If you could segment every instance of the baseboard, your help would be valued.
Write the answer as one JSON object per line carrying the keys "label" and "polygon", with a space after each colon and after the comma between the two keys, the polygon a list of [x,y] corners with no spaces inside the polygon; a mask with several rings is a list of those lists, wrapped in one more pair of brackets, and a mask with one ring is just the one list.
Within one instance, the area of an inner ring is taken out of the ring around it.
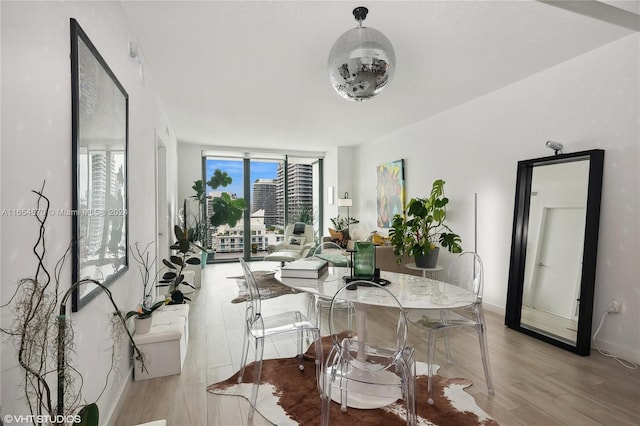
{"label": "baseboard", "polygon": [[[596,339],[596,343],[599,349],[605,351],[614,355],[618,358],[640,365],[640,352],[636,350],[598,339]],[[599,350],[592,345],[592,352]]]}
{"label": "baseboard", "polygon": [[482,305],[484,310],[500,315],[504,318],[505,312],[505,308],[501,306],[489,304],[483,301]]}
{"label": "baseboard", "polygon": [[[130,388],[133,381],[133,368],[130,368],[128,374],[125,379],[120,391],[119,396],[113,409],[106,415],[100,414],[100,424],[111,426],[115,426],[123,406],[125,402]],[[104,418],[106,421],[102,422]]]}
{"label": "baseboard", "polygon": [[[640,351],[630,348],[614,344],[600,339],[596,339],[596,343],[601,350],[606,351],[618,357],[636,364],[640,364]],[[483,308],[485,311],[497,314],[504,318],[505,312],[505,308],[500,306],[489,304],[483,301]],[[597,351],[597,350],[592,344],[592,351]]]}

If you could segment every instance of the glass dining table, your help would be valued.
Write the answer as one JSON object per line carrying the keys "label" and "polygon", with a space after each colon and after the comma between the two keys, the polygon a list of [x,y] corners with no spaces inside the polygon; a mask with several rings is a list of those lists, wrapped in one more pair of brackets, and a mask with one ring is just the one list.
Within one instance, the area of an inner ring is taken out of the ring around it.
{"label": "glass dining table", "polygon": [[[474,304],[474,295],[471,291],[452,284],[430,278],[400,273],[381,271],[381,277],[390,282],[386,287],[398,300],[404,309],[437,310],[463,308]],[[316,279],[310,278],[298,278],[282,277],[280,271],[276,272],[274,277],[283,284],[301,291],[327,298],[332,298],[345,283],[344,277],[349,277],[352,269],[344,267],[329,267],[328,271]],[[354,290],[345,292],[346,296],[343,300],[353,303],[356,316],[356,331],[359,336],[366,336],[366,320],[368,306],[397,307],[397,304],[389,294],[376,287],[359,286]],[[374,400],[370,397],[359,399],[350,392],[348,405],[355,408],[376,408],[387,405],[394,401],[388,400]],[[361,339],[359,343],[363,346],[357,353],[364,353],[365,340]]]}

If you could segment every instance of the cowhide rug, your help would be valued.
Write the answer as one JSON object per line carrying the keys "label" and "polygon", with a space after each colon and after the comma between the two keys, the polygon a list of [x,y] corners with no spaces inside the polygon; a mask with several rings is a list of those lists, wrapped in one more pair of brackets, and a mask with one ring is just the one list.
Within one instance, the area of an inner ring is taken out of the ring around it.
{"label": "cowhide rug", "polygon": [[[305,355],[305,369],[299,372],[296,358],[288,358],[264,360],[256,408],[258,412],[273,424],[280,426],[289,425],[320,425],[321,401],[316,387],[315,370],[312,347]],[[472,396],[465,392],[464,388],[471,386],[471,381],[464,379],[449,379],[438,376],[433,377],[436,389],[434,406],[427,403],[427,364],[419,362],[417,366],[416,397],[416,405],[419,425],[457,426],[476,425],[499,425],[487,413],[477,406]],[[364,410],[350,408],[343,413],[337,403],[331,403],[330,424],[335,425],[352,425],[359,424],[387,426],[404,424],[406,418],[404,402],[398,401],[392,405],[378,409]],[[238,372],[226,380],[208,386],[207,391],[220,395],[240,396],[249,400],[252,390],[253,362],[246,367],[242,383],[237,383]]]}
{"label": "cowhide rug", "polygon": [[[268,299],[287,294],[294,294],[302,292],[282,284],[274,278],[274,271],[253,271],[254,276],[260,293],[261,299]],[[239,289],[239,295],[230,302],[234,304],[244,302],[248,299],[248,293],[245,282],[244,276],[238,276],[236,277],[227,277],[230,279],[236,279]]]}

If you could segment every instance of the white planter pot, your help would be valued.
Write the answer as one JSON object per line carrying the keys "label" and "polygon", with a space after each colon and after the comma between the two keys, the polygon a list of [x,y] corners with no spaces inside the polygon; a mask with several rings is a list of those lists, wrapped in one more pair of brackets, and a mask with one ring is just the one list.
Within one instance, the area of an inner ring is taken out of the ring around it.
{"label": "white planter pot", "polygon": [[151,327],[152,322],[152,318],[151,317],[145,318],[139,318],[135,317],[134,319],[135,333],[138,334],[145,334],[149,332]]}

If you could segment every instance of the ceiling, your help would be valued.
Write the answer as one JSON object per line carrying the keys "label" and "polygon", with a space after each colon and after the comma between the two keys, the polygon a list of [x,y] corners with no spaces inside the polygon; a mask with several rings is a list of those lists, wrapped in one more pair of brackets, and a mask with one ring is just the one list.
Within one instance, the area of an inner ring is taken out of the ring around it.
{"label": "ceiling", "polygon": [[[477,1],[394,1],[362,2],[340,1],[123,1],[122,5],[140,48],[144,77],[159,94],[179,142],[218,146],[236,146],[320,151],[332,146],[356,145],[402,128],[522,79],[634,32],[640,27],[638,1],[593,2]],[[368,6],[369,14],[364,25],[380,30],[389,38],[396,52],[397,64],[394,79],[379,96],[365,102],[350,102],[339,96],[329,84],[327,68],[328,53],[334,41],[356,23],[351,13],[355,6]]]}

